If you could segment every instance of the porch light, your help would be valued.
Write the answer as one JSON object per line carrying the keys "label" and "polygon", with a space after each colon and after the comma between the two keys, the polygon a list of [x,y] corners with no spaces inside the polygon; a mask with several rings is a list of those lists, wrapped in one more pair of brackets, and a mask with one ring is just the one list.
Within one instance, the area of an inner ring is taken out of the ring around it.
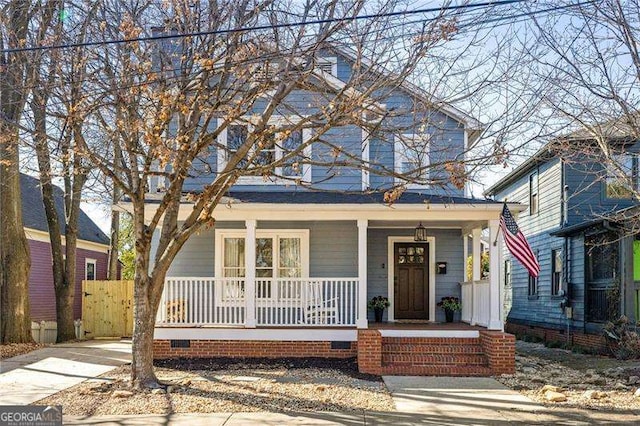
{"label": "porch light", "polygon": [[418,226],[415,228],[414,239],[416,241],[427,241],[427,231],[425,227],[423,226],[421,222],[420,222]]}

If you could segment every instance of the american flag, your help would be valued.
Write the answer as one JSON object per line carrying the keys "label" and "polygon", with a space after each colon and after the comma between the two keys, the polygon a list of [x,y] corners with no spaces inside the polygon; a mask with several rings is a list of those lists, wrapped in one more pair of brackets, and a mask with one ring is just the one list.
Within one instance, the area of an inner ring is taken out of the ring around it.
{"label": "american flag", "polygon": [[506,246],[514,257],[528,270],[530,275],[534,277],[538,277],[540,270],[539,264],[533,252],[524,235],[519,229],[515,220],[505,202],[500,220],[500,224]]}

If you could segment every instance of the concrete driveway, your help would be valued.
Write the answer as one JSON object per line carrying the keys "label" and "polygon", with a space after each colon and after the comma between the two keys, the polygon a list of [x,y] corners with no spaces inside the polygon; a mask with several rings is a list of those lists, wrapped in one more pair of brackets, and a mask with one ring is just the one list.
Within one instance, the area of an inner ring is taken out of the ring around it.
{"label": "concrete driveway", "polygon": [[131,341],[109,341],[93,340],[74,343],[59,344],[0,361],[0,405],[24,405],[29,404],[77,384],[85,380],[94,378],[131,361]]}

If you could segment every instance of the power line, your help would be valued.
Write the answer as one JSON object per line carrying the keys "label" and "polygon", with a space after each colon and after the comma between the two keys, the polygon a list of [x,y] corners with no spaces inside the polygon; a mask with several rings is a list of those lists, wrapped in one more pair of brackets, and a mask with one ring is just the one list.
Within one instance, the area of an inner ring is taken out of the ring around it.
{"label": "power line", "polygon": [[525,2],[529,0],[499,0],[470,4],[456,5],[391,12],[354,16],[355,17],[332,18],[268,25],[223,29],[176,34],[163,34],[152,36],[77,43],[62,44],[47,46],[35,46],[0,50],[0,53],[5,53],[9,54],[14,53],[36,51],[98,46],[136,42],[153,41],[224,34],[262,30],[297,27],[301,26],[343,22],[349,22],[372,19],[387,17],[393,17],[456,10],[475,9],[475,8],[499,6]]}

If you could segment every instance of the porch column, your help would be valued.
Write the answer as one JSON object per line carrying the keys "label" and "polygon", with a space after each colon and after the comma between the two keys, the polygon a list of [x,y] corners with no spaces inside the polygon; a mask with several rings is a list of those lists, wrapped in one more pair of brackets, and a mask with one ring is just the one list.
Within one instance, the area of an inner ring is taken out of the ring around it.
{"label": "porch column", "polygon": [[488,329],[495,330],[499,330],[503,331],[503,323],[501,317],[500,292],[501,288],[500,283],[500,268],[502,253],[501,241],[498,237],[499,227],[499,220],[495,219],[489,221],[490,238],[489,245],[490,264],[489,303],[489,314]]}
{"label": "porch column", "polygon": [[358,290],[357,320],[356,322],[357,328],[363,329],[368,328],[367,313],[367,303],[368,299],[367,290],[367,237],[368,219],[357,219],[358,235],[358,277],[359,281]]}
{"label": "porch column", "polygon": [[464,277],[463,281],[468,281],[467,270],[467,260],[469,251],[468,250],[468,233],[464,230],[462,231],[463,245],[463,263]]}
{"label": "porch column", "polygon": [[256,292],[255,272],[256,260],[256,232],[257,220],[246,220],[245,223],[246,228],[245,249],[245,290],[244,294],[245,298],[245,328],[256,328],[256,323],[255,296]]}
{"label": "porch column", "polygon": [[470,325],[474,325],[478,323],[479,318],[478,316],[479,312],[475,308],[477,305],[477,298],[478,298],[476,281],[481,280],[481,238],[482,228],[474,228],[472,231],[472,277],[471,275],[472,285],[471,316]]}

